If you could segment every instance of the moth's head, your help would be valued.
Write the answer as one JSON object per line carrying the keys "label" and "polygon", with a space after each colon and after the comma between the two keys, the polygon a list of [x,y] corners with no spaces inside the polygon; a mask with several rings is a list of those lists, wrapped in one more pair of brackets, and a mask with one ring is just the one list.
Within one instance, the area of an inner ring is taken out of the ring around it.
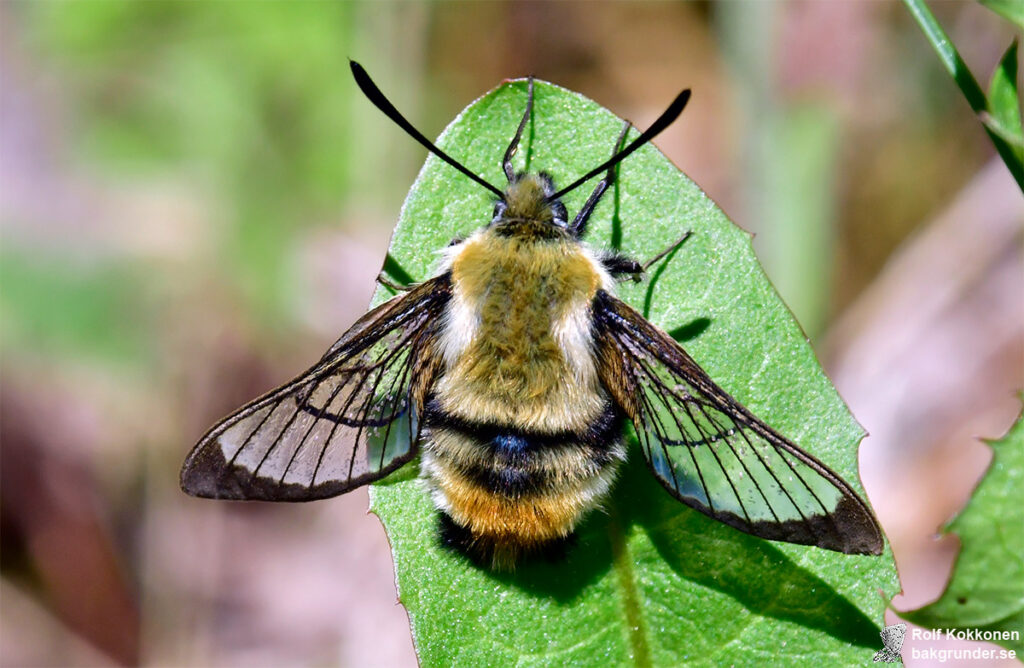
{"label": "moth's head", "polygon": [[502,199],[497,202],[491,225],[500,231],[510,234],[523,233],[548,237],[561,237],[567,233],[567,210],[560,200],[552,199],[555,189],[550,176],[542,172],[538,174],[519,173],[510,181]]}

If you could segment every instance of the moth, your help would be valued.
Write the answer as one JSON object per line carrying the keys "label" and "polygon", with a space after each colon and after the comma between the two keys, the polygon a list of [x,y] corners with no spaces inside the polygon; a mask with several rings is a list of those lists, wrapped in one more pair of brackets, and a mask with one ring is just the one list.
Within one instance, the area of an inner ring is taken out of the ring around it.
{"label": "moth", "polygon": [[[606,500],[626,455],[625,430],[631,421],[650,472],[677,500],[736,529],[759,537],[856,554],[881,554],[881,530],[868,507],[842,478],[761,420],[717,386],[676,341],[614,295],[617,280],[640,280],[652,262],[641,263],[618,253],[596,250],[581,240],[594,209],[615,178],[615,166],[677,119],[691,95],[684,89],[650,128],[623,148],[630,126],[627,121],[608,160],[559,190],[549,174],[515,172],[511,162],[534,104],[532,77],[524,113],[501,162],[508,185],[499,190],[423,137],[389,102],[358,63],[350,63],[355,80],[369,100],[425,148],[497,197],[491,221],[465,238],[455,240],[444,250],[437,275],[412,286],[393,286],[402,292],[361,317],[312,368],[220,421],[204,435],[184,462],[180,484],[186,493],[200,497],[278,501],[306,501],[338,495],[384,477],[419,455],[421,475],[439,512],[441,541],[485,567],[507,570],[525,558],[563,548],[585,515]],[[582,208],[571,220],[560,198],[596,176],[602,176]]]}

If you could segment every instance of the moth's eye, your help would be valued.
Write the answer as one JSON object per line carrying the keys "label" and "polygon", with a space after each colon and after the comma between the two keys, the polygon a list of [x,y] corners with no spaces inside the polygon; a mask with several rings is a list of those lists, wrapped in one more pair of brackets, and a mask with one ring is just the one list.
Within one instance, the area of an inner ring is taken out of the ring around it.
{"label": "moth's eye", "polygon": [[551,205],[553,216],[553,222],[560,227],[567,227],[567,211],[565,206],[559,201],[555,201]]}

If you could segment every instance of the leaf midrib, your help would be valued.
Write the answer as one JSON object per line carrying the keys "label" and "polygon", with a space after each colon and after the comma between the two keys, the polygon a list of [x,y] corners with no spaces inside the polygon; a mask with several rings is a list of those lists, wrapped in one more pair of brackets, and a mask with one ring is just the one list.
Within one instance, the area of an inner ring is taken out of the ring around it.
{"label": "leaf midrib", "polygon": [[613,560],[613,568],[616,573],[620,591],[620,600],[624,613],[625,633],[628,638],[634,665],[643,668],[651,666],[650,645],[647,635],[647,628],[636,583],[634,562],[631,557],[628,543],[619,514],[615,513],[608,524]]}

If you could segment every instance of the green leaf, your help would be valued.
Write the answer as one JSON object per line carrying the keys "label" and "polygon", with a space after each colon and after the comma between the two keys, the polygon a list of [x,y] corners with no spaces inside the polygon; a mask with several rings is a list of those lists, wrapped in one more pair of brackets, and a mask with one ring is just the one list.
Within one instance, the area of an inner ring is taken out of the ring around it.
{"label": "green leaf", "polygon": [[950,580],[941,597],[927,606],[899,615],[926,628],[978,629],[999,634],[1016,631],[1016,639],[992,639],[994,643],[1024,654],[1024,562],[1024,419],[1018,418],[1017,422],[1003,438],[990,444],[993,449],[993,462],[965,508],[944,530],[958,534],[962,546]]}
{"label": "green leaf", "polygon": [[[400,600],[408,610],[422,665],[614,665],[747,664],[771,659],[791,663],[864,663],[876,651],[885,600],[878,592],[894,593],[896,578],[890,554],[878,559],[754,539],[713,521],[673,500],[651,475],[633,441],[628,463],[604,512],[594,512],[581,527],[578,543],[561,562],[526,564],[513,574],[496,574],[476,567],[438,545],[435,510],[411,468],[371,489],[372,510],[382,518],[392,542]],[[690,229],[695,234],[660,268],[650,307],[650,320],[676,335],[716,381],[757,414],[828,464],[857,488],[856,447],[863,434],[821,370],[801,330],[766,279],[752,251],[749,234],[733,225],[715,203],[652,146],[644,147],[620,166],[619,179],[592,217],[586,241],[598,248],[618,248],[639,259],[650,258]],[[446,243],[490,221],[493,196],[430,156],[406,200],[389,253],[417,280],[430,276]],[[517,155],[518,167],[551,174],[564,185],[609,156],[623,122],[590,100],[550,84],[537,82],[534,112]],[[503,184],[500,159],[525,107],[525,83],[509,81],[472,104],[444,131],[438,145],[492,183]],[[619,296],[643,310],[648,284],[623,284]],[[585,185],[565,197],[569,211],[576,211],[590,193]]]}
{"label": "green leaf", "polygon": [[988,115],[985,125],[1008,143],[1019,161],[1024,165],[1024,129],[1022,129],[1020,105],[1017,88],[1017,57],[1018,43],[1016,39],[1007,50],[992,76],[987,101]]}
{"label": "green leaf", "polygon": [[1024,31],[1024,5],[1018,0],[980,0],[981,4],[1006,19],[1012,22],[1020,29]]}

